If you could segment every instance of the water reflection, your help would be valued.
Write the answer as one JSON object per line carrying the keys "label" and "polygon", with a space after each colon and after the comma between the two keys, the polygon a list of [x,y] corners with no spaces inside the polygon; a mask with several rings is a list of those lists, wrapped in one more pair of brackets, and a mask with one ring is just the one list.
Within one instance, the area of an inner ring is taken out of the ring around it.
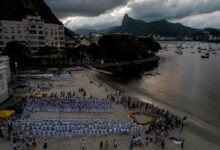
{"label": "water reflection", "polygon": [[[177,47],[170,47],[168,52],[161,52],[159,55],[163,58],[157,70],[162,73],[161,76],[154,77],[144,76],[139,80],[134,81],[127,86],[136,85],[138,91],[139,90],[146,91],[157,98],[166,103],[172,104],[174,106],[199,117],[204,120],[220,127],[220,119],[219,121],[220,111],[219,107],[220,105],[220,91],[219,93],[220,85],[220,55],[211,55],[210,59],[202,59],[199,53],[192,54],[191,51],[192,51],[191,47],[183,49],[183,55],[178,55],[174,53]],[[219,49],[219,45],[212,44],[211,47],[215,47],[212,49]]]}
{"label": "water reflection", "polygon": [[[158,105],[173,111],[173,112],[181,114],[184,113],[188,114],[192,123],[200,127],[205,128],[213,133],[216,133],[220,138],[220,108],[219,110],[220,102],[220,49],[220,44],[213,44],[193,42],[179,43],[162,43],[162,45],[166,45],[168,51],[163,51],[158,54],[161,56],[160,65],[153,71],[161,73],[161,75],[155,76],[142,75],[131,78],[122,78],[110,77],[102,76],[101,78],[110,83],[113,87],[121,90],[125,92],[142,100],[150,102],[156,102]],[[201,54],[205,52],[211,47],[216,50],[217,54],[210,54],[210,59],[202,59]],[[175,53],[178,45],[186,45],[184,49],[182,49],[184,55],[179,55]],[[205,50],[201,50],[202,52],[198,54],[198,47]]]}

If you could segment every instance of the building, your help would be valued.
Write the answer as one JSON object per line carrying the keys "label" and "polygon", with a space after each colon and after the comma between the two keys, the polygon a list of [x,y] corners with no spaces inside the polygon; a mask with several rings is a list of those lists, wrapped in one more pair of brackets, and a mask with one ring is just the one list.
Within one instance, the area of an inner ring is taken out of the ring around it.
{"label": "building", "polygon": [[0,20],[0,49],[4,49],[6,46],[8,42],[15,41],[19,41],[25,44],[32,52],[36,52],[37,51],[42,47],[48,47],[46,46],[60,48],[65,47],[65,36],[64,27],[62,24],[58,24],[46,23],[42,20],[40,16],[28,16],[20,21],[18,21]]}
{"label": "building", "polygon": [[70,48],[75,47],[77,43],[77,38],[71,38],[67,36],[65,36],[65,47]]}
{"label": "building", "polygon": [[6,56],[0,56],[0,103],[1,103],[9,98],[8,89],[8,82],[9,82],[12,80],[10,79],[11,77],[9,62],[9,58]]}
{"label": "building", "polygon": [[77,45],[80,46],[80,45],[89,46],[90,45],[90,41],[88,39],[84,38],[80,38],[80,43]]}
{"label": "building", "polygon": [[220,37],[214,37],[214,41],[220,41]]}
{"label": "building", "polygon": [[185,36],[181,38],[183,39],[181,40],[186,41],[193,41],[193,37]]}
{"label": "building", "polygon": [[94,43],[97,44],[99,40],[103,35],[98,33],[91,32],[89,35],[89,40],[90,44]]}

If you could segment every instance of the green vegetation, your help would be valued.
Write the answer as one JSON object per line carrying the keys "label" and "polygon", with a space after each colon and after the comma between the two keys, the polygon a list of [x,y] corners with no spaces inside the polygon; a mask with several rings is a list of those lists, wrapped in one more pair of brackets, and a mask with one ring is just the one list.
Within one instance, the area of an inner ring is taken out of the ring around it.
{"label": "green vegetation", "polygon": [[106,61],[106,62],[125,61],[133,60],[142,59],[148,58],[154,56],[156,52],[158,52],[161,48],[159,44],[151,39],[147,38],[137,38],[132,36],[126,35],[106,35],[101,38],[97,44],[92,44],[89,46],[81,46],[74,48],[69,48],[65,49],[65,54],[66,54],[68,58],[77,59],[82,59],[87,57],[91,59],[92,60],[102,59]]}
{"label": "green vegetation", "polygon": [[74,62],[80,59],[82,64],[85,59],[91,61],[89,62],[94,63],[98,60],[103,60],[106,62],[118,62],[136,60],[144,59],[152,57],[161,49],[160,45],[156,42],[151,39],[143,38],[137,38],[132,36],[126,35],[113,35],[106,35],[101,38],[97,44],[91,44],[90,46],[86,46],[82,45],[77,47],[69,48],[63,49],[65,50],[59,51],[53,47],[49,47],[41,48],[36,54],[31,54],[26,46],[19,42],[15,41],[8,43],[5,49],[3,54],[7,55],[11,58],[11,62],[12,66],[16,61],[19,67],[23,67],[36,65],[40,65],[39,61],[32,56],[38,56],[35,58],[48,57],[50,63],[51,56],[62,56],[62,59],[68,62]]}
{"label": "green vegetation", "polygon": [[7,43],[7,45],[4,51],[3,50],[3,55],[7,55],[11,58],[10,59],[11,66],[14,66],[15,62],[17,62],[18,66],[24,66],[24,67],[29,65],[31,61],[31,60],[28,56],[28,48],[21,43],[16,41],[11,42]]}
{"label": "green vegetation", "polygon": [[108,35],[103,37],[99,40],[99,44],[96,49],[92,44],[90,47],[90,53],[92,53],[93,57],[106,60],[107,61],[123,61],[140,59],[152,57],[157,52],[161,49],[160,45],[156,42],[155,43],[152,39],[136,38],[131,36],[125,35]]}
{"label": "green vegetation", "polygon": [[36,54],[41,56],[46,55],[50,55],[59,53],[58,52],[58,51],[56,47],[45,46],[47,47],[44,47],[40,48],[38,52]]}

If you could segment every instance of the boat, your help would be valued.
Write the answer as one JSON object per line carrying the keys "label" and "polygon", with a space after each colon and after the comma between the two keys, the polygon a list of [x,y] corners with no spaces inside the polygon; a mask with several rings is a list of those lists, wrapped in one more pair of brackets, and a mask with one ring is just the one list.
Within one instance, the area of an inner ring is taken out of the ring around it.
{"label": "boat", "polygon": [[184,53],[180,50],[175,51],[177,54],[182,55]]}
{"label": "boat", "polygon": [[157,76],[162,74],[158,72],[145,72],[142,74],[150,76]]}
{"label": "boat", "polygon": [[184,49],[183,45],[180,45],[176,46],[176,48],[180,49]]}
{"label": "boat", "polygon": [[214,54],[214,55],[218,53],[214,51],[211,53]]}
{"label": "boat", "polygon": [[159,72],[155,72],[156,75],[161,75],[161,73]]}
{"label": "boat", "polygon": [[151,72],[146,72],[142,74],[150,76],[155,76],[157,75]]}
{"label": "boat", "polygon": [[202,58],[209,58],[209,53],[205,53],[205,54],[200,57]]}

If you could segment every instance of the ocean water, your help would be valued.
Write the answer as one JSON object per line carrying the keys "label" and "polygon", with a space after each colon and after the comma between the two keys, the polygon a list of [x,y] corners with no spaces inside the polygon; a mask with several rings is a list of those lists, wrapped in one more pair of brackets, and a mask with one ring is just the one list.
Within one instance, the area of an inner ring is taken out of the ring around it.
{"label": "ocean water", "polygon": [[[161,58],[159,66],[152,71],[154,72],[158,72],[162,75],[153,76],[147,75],[142,75],[128,79],[122,78],[108,77],[108,82],[117,88],[144,101],[152,102],[179,113],[180,116],[188,115],[190,121],[201,127],[211,131],[220,137],[220,64],[220,44],[214,44],[195,42],[164,42],[160,44],[167,47],[168,51],[162,51],[158,54]],[[200,56],[207,51],[198,52],[198,47],[215,50],[217,54],[210,53],[210,59],[204,59]],[[176,54],[177,46],[184,47],[183,51],[183,55]]]}
{"label": "ocean water", "polygon": [[[202,45],[204,47],[208,47],[205,49],[209,49],[209,44],[201,43],[193,43],[197,45],[196,46],[183,49],[183,55],[178,55],[175,53],[176,47],[170,47],[168,52],[163,52],[159,54],[161,57],[161,61],[159,66],[156,70],[162,74],[155,77],[143,76],[138,80],[134,81],[128,84],[136,84],[140,90],[145,90],[149,93],[162,101],[162,102],[170,104],[175,107],[191,114],[207,122],[216,126],[220,127],[220,50],[219,51],[220,45],[212,44],[211,45],[219,54],[210,54],[210,59],[202,59],[200,54],[197,51],[197,47]],[[191,53],[195,51],[195,54]]]}

